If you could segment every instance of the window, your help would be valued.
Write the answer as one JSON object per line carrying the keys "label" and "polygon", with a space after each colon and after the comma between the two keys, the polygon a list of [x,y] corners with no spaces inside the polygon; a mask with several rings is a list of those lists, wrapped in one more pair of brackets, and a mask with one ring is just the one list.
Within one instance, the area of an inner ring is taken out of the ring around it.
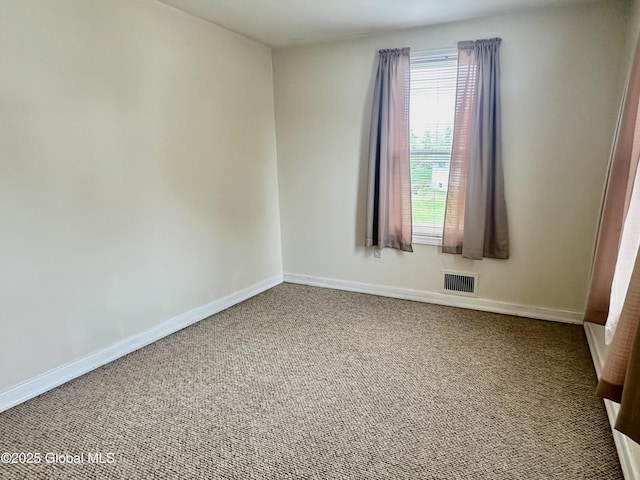
{"label": "window", "polygon": [[410,142],[413,242],[440,245],[442,237],[453,133],[455,106],[457,66],[457,50],[417,52],[411,55],[410,113]]}

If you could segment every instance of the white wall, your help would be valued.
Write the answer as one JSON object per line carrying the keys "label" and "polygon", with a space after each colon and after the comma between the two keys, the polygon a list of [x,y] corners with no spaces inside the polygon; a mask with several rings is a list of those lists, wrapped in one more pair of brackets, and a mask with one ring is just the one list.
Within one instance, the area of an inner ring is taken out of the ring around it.
{"label": "white wall", "polygon": [[0,226],[0,392],[32,377],[106,347],[178,315],[282,272],[276,165],[271,49],[151,0],[0,0]]}
{"label": "white wall", "polygon": [[[613,1],[492,17],[311,46],[285,48],[274,51],[274,77],[284,272],[433,292],[438,292],[441,268],[480,273],[480,298],[580,312],[584,306],[599,204],[624,77],[623,47],[628,2]],[[439,253],[436,246],[415,245],[412,255],[384,249],[382,260],[374,259],[371,250],[363,248],[370,106],[378,49],[409,46],[414,50],[454,47],[459,40],[502,36],[503,138],[506,190],[511,239],[511,259],[473,261]]]}

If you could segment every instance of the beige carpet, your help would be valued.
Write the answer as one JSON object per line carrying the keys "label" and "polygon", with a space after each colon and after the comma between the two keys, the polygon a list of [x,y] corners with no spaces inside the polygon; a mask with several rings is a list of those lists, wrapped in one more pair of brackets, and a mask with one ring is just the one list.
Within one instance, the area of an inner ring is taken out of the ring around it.
{"label": "beige carpet", "polygon": [[[602,400],[594,397],[595,377],[582,327],[449,308],[339,291],[284,284],[0,415],[0,452],[40,452],[41,465],[0,465],[0,479],[74,478],[355,479],[564,479],[622,479]],[[45,454],[74,454],[84,464],[45,463]],[[103,453],[103,464],[89,463],[88,453]]]}

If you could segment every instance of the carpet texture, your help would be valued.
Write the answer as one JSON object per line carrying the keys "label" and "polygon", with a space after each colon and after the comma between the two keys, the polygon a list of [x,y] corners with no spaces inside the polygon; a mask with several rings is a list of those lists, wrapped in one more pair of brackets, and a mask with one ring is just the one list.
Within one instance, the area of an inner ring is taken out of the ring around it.
{"label": "carpet texture", "polygon": [[[41,464],[0,464],[0,479],[162,478],[265,479],[564,479],[622,479],[622,475],[602,401],[594,395],[596,380],[582,327],[465,310],[333,290],[283,284],[12,409],[0,414],[0,452],[35,452],[41,454]],[[61,463],[70,456],[82,464]]]}

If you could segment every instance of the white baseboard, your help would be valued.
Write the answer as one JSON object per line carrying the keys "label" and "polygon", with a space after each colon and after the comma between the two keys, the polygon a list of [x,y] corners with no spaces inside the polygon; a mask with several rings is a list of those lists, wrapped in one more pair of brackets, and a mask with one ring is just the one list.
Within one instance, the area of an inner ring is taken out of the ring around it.
{"label": "white baseboard", "polygon": [[[614,427],[620,405],[609,400],[604,400],[606,410],[610,422],[614,440],[620,461],[625,480],[640,480],[640,458],[638,454],[640,449],[637,445],[634,449],[633,442],[629,438],[617,431]],[[584,327],[594,365],[598,378],[600,377],[602,368],[606,357],[606,352],[607,348],[604,342],[604,327],[585,322]]]}
{"label": "white baseboard", "polygon": [[285,282],[350,291],[435,304],[517,316],[575,324],[582,324],[582,312],[516,304],[472,297],[466,297],[432,292],[348,281],[285,273],[284,278]]}
{"label": "white baseboard", "polygon": [[269,289],[283,282],[283,275],[276,275],[252,285],[242,290],[224,297],[165,321],[146,331],[123,340],[107,348],[45,373],[12,388],[0,394],[0,412],[26,401],[110,362],[167,336]]}

